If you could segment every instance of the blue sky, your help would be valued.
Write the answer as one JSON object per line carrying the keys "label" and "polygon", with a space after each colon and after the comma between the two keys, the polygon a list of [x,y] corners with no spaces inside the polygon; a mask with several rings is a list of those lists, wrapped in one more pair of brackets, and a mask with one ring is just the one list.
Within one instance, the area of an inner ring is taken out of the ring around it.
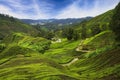
{"label": "blue sky", "polygon": [[24,18],[29,19],[46,19],[55,18],[59,19],[64,18],[79,18],[89,16],[96,16],[109,10],[114,8],[118,3],[119,1],[120,3],[120,0],[0,0],[0,13],[5,14],[6,14],[22,19]]}

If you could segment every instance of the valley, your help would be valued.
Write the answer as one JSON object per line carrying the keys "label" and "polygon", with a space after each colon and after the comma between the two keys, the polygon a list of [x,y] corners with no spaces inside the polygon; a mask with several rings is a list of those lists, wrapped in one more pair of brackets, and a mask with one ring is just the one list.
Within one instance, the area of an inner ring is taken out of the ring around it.
{"label": "valley", "polygon": [[[95,17],[89,17],[78,19],[56,19],[42,20],[20,19],[15,18],[4,14],[0,14],[0,80],[120,80],[120,1],[117,6],[113,9],[106,12]],[[63,25],[61,26],[58,25],[62,23]],[[73,24],[69,24],[71,23],[71,20]]]}

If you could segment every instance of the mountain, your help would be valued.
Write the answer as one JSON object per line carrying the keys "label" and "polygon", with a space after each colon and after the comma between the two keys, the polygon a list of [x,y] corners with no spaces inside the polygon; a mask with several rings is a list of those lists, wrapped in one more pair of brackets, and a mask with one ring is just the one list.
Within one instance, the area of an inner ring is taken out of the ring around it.
{"label": "mountain", "polygon": [[26,23],[31,24],[33,25],[38,24],[42,25],[50,23],[53,24],[59,24],[63,25],[67,24],[65,25],[70,24],[79,23],[84,20],[88,20],[92,18],[93,17],[87,17],[83,18],[75,18],[61,19],[41,19],[37,20],[27,19],[22,19],[20,20]]}
{"label": "mountain", "polygon": [[39,31],[39,30],[43,29],[50,30],[54,30],[54,31],[62,29],[66,27],[69,27],[73,25],[78,24],[85,20],[86,21],[87,21],[93,18],[94,17],[87,17],[83,18],[75,18],[61,19],[43,19],[37,20],[25,19],[21,19],[22,22],[26,23],[31,25]]}

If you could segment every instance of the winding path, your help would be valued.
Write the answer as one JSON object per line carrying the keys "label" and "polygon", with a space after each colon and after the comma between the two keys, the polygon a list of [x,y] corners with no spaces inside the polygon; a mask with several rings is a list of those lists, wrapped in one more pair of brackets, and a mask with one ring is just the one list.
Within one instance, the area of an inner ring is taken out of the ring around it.
{"label": "winding path", "polygon": [[80,59],[78,58],[74,58],[71,62],[64,64],[61,65],[63,66],[69,66],[78,60]]}

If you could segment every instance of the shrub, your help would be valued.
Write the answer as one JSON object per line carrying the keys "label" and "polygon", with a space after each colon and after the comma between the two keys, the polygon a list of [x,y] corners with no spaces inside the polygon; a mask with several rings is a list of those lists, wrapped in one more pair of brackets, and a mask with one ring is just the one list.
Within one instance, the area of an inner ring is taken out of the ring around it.
{"label": "shrub", "polygon": [[0,44],[0,52],[1,52],[6,48],[5,44]]}

